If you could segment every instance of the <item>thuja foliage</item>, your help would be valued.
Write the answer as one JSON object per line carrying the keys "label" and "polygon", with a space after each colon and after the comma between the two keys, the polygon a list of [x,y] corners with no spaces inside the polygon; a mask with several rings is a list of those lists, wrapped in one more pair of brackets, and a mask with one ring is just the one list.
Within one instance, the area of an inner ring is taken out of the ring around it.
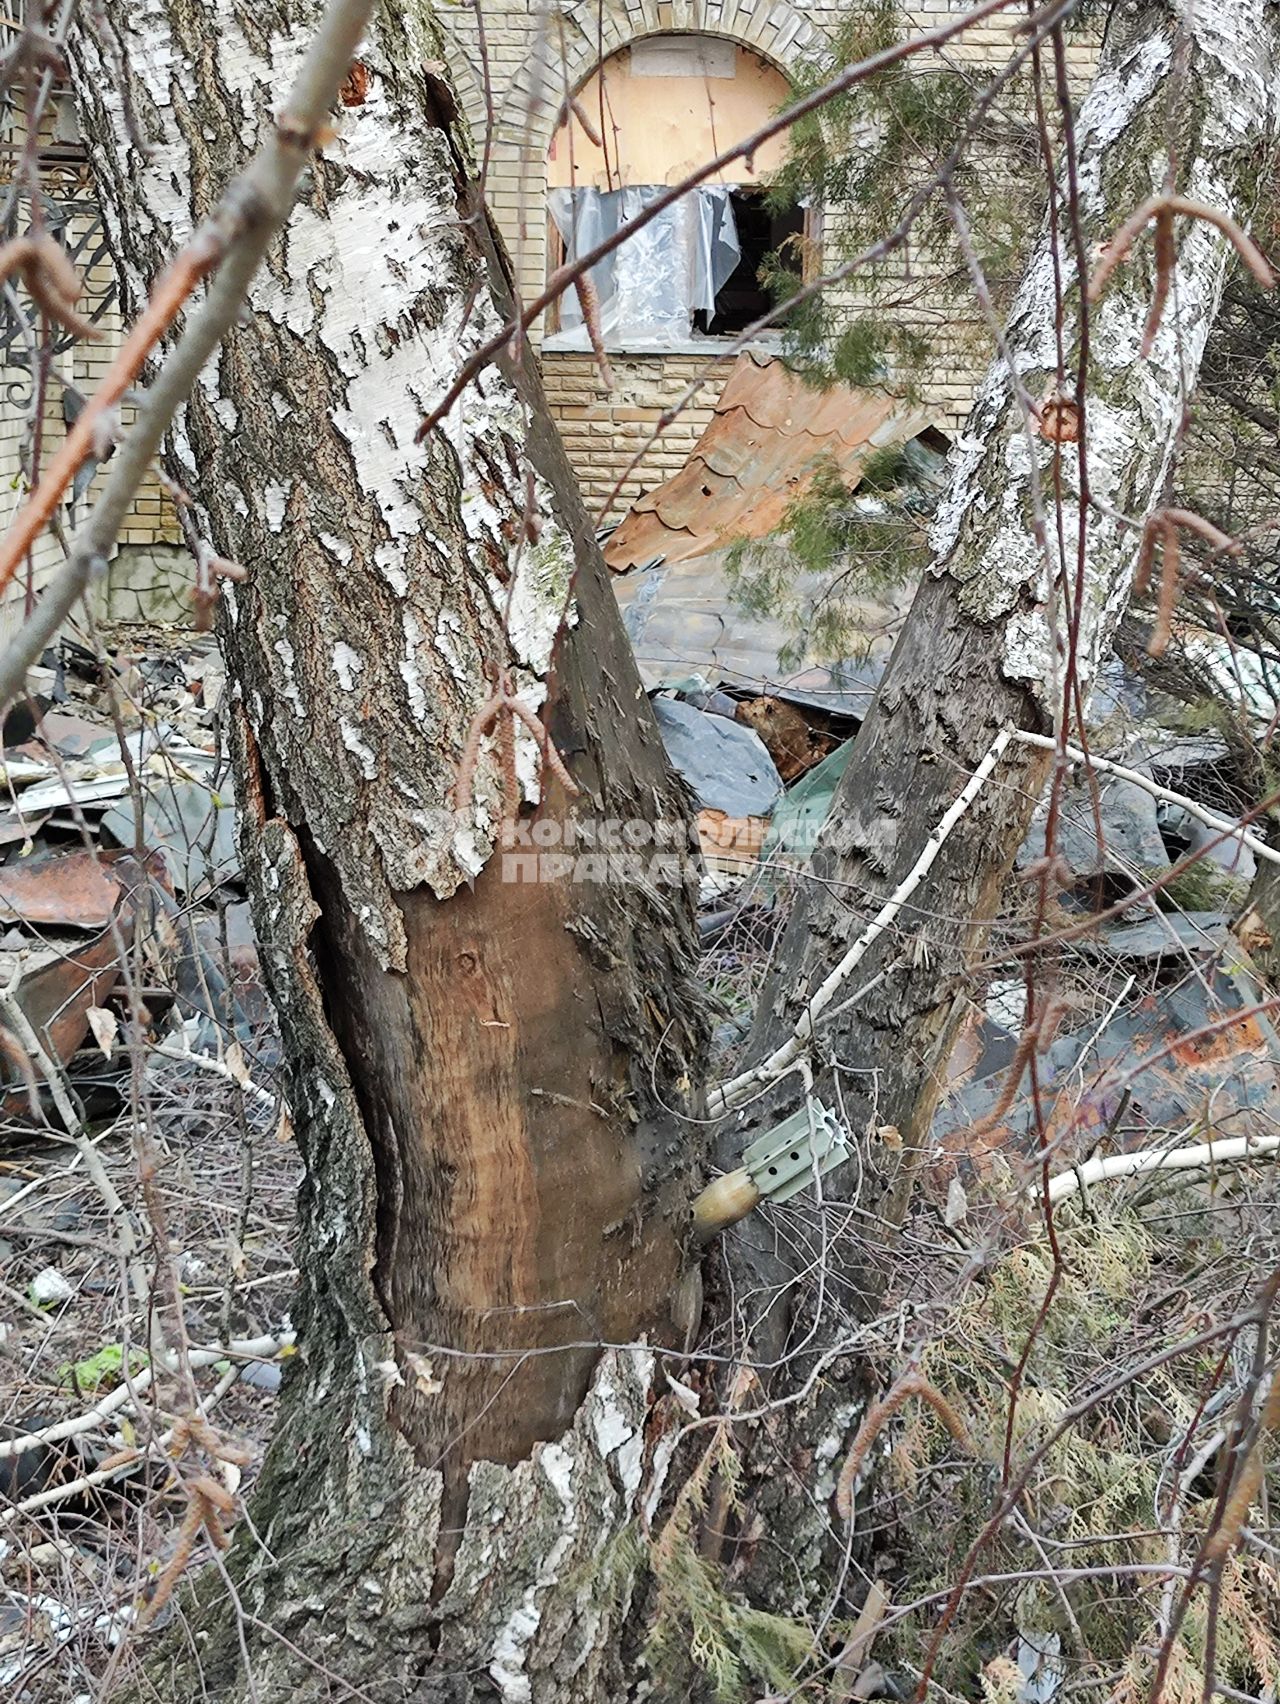
{"label": "thuja foliage", "polygon": [[[996,1496],[1009,1416],[1009,1373],[1030,1338],[1032,1345],[1017,1403],[1011,1449],[1015,1467],[1047,1440],[1084,1391],[1114,1383],[1116,1390],[1048,1446],[1021,1499],[1023,1520],[1007,1522],[984,1553],[980,1572],[1001,1582],[964,1600],[947,1635],[935,1679],[951,1693],[999,1704],[1027,1695],[1012,1659],[1020,1640],[1059,1650],[1081,1696],[1137,1704],[1148,1697],[1160,1641],[1161,1589],[1147,1570],[1170,1561],[1171,1465],[1189,1431],[1188,1460],[1212,1430],[1201,1404],[1221,1382],[1220,1346],[1205,1346],[1128,1382],[1116,1376],[1168,1336],[1191,1335],[1213,1290],[1206,1276],[1232,1248],[1230,1204],[1208,1200],[1202,1186],[1163,1184],[1150,1206],[1078,1201],[1057,1213],[1062,1260],[1051,1307],[1039,1318],[1055,1267],[1045,1235],[1032,1236],[1005,1255],[953,1314],[921,1359],[925,1375],[966,1418],[977,1460],[967,1460],[928,1406],[906,1407],[885,1439],[888,1456],[863,1520],[881,1531],[880,1569],[895,1603],[925,1606],[896,1620],[875,1649],[883,1665],[911,1670],[936,1624],[936,1593],[947,1593]],[[1268,1550],[1245,1547],[1226,1559],[1214,1631],[1216,1679],[1254,1695],[1274,1685],[1280,1670],[1280,1577]],[[1187,1704],[1202,1697],[1209,1644],[1209,1598],[1196,1597],[1175,1645],[1164,1699]],[[1212,1464],[1182,1490],[1175,1564],[1194,1552],[1214,1512],[1218,1468]],[[1045,1578],[1047,1558],[1064,1571],[1057,1581]]]}
{"label": "thuja foliage", "polygon": [[[988,110],[980,110],[985,78],[967,73],[948,54],[921,55],[882,70],[791,126],[787,158],[769,193],[777,211],[800,203],[823,212],[821,240],[792,237],[766,262],[762,277],[779,301],[791,303],[785,327],[785,358],[816,388],[841,382],[917,400],[926,385],[982,363],[989,338],[955,237],[939,171],[963,138],[965,142],[945,181],[963,204],[975,249],[997,306],[1019,271],[1025,246],[1038,229],[1043,177],[1026,69],[1014,76]],[[865,603],[911,583],[927,561],[924,519],[937,469],[897,452],[872,459],[854,492],[828,467],[790,504],[774,536],[733,546],[729,558],[730,593],[738,607],[774,619],[783,635],[779,666],[857,656],[868,644]],[[853,0],[829,48],[792,68],[793,99],[823,85],[839,67],[858,62],[904,39],[913,27],[896,0]],[[804,293],[804,278],[832,273],[889,238],[919,195],[908,239],[843,281]]]}
{"label": "thuja foliage", "polygon": [[[919,1351],[918,1374],[944,1402],[907,1401],[886,1421],[873,1446],[877,1464],[854,1514],[854,1538],[875,1547],[871,1570],[894,1609],[875,1637],[873,1653],[887,1696],[910,1696],[938,1624],[938,1613],[1000,1494],[1006,1444],[1015,1473],[1038,1451],[1016,1513],[990,1537],[941,1647],[934,1677],[937,1696],[974,1704],[1017,1704],[1032,1695],[1016,1658],[1039,1648],[1085,1704],[1146,1704],[1165,1620],[1165,1588],[1194,1555],[1214,1516],[1222,1459],[1209,1449],[1200,1472],[1184,1471],[1231,1415],[1254,1345],[1246,1333],[1234,1361],[1212,1340],[1153,1365],[1153,1351],[1196,1336],[1207,1319],[1240,1306],[1239,1247],[1259,1237],[1258,1273],[1274,1261],[1274,1196],[1239,1175],[1213,1186],[1172,1175],[1062,1204],[1054,1213],[1059,1261],[1037,1216],[1030,1216],[978,1280],[945,1299],[945,1322]],[[854,1601],[841,1599],[818,1627],[755,1610],[706,1539],[732,1520],[748,1526],[752,1507],[740,1464],[741,1431],[727,1418],[715,1430],[642,1553],[652,1580],[647,1657],[657,1697],[745,1703],[767,1696],[856,1697],[830,1664],[854,1626]],[[1280,1571],[1266,1542],[1236,1546],[1222,1563],[1219,1600],[1198,1591],[1174,1642],[1163,1698],[1170,1704],[1200,1704],[1209,1663],[1228,1695],[1271,1696],[1280,1677]],[[1014,1178],[993,1158],[990,1186],[1003,1220],[1019,1190]],[[1009,1381],[1027,1350],[1012,1426]],[[1067,1426],[1061,1423],[1089,1390],[1099,1398]],[[903,1367],[900,1353],[885,1357],[884,1389]],[[1261,1513],[1277,1490],[1274,1468],[1258,1495]],[[961,1422],[946,1426],[940,1406]]]}
{"label": "thuja foliage", "polygon": [[718,1429],[676,1497],[674,1506],[646,1558],[655,1586],[646,1656],[661,1697],[684,1698],[703,1694],[697,1682],[705,1680],[715,1698],[729,1704],[758,1697],[761,1686],[787,1694],[814,1654],[814,1636],[807,1624],[760,1610],[727,1587],[720,1565],[701,1551],[700,1534],[714,1487],[724,1511],[741,1515],[739,1458],[726,1425]]}
{"label": "thuja foliage", "polygon": [[726,557],[726,571],[731,600],[745,612],[769,618],[784,636],[778,656],[784,670],[805,661],[830,662],[860,655],[868,644],[868,604],[912,583],[929,559],[925,524],[941,459],[915,444],[877,452],[864,465],[856,489],[850,489],[832,462],[821,465],[807,488],[789,502],[777,531],[761,539],[735,541]]}
{"label": "thuja foliage", "polygon": [[[922,55],[875,73],[849,92],[796,122],[789,133],[789,155],[770,192],[776,210],[801,204],[824,210],[820,252],[805,254],[805,239],[792,239],[766,263],[764,279],[779,300],[793,300],[806,272],[829,274],[894,234],[917,192],[927,191],[912,218],[910,238],[844,282],[792,306],[787,325],[787,359],[816,383],[887,384],[904,393],[942,360],[954,359],[957,331],[985,337],[968,285],[964,262],[954,243],[946,200],[935,180],[959,140],[972,132],[948,180],[964,204],[977,251],[996,298],[1016,275],[1024,246],[1038,224],[1038,145],[1023,71],[988,112],[977,113],[984,79],[968,73],[946,54]],[[845,15],[829,48],[792,68],[793,99],[820,87],[837,70],[902,41],[912,27],[896,0],[859,0]],[[946,328],[946,354],[935,348],[935,330]]]}

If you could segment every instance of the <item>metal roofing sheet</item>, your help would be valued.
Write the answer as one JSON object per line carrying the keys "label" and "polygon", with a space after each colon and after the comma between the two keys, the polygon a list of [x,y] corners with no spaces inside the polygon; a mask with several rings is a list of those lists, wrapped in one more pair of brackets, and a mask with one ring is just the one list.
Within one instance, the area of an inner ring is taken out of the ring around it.
{"label": "metal roofing sheet", "polygon": [[[777,655],[792,632],[782,614],[773,620],[734,608],[727,594],[723,551],[660,564],[615,579],[614,586],[644,681],[649,688],[697,672],[710,682],[776,695],[858,718],[864,715],[889,653],[897,627],[914,594],[910,586],[886,595],[881,603],[866,600],[859,624],[869,653],[865,660],[780,670]],[[820,590],[820,576],[809,576],[797,581],[796,596]]]}
{"label": "metal roofing sheet", "polygon": [[663,486],[639,499],[605,546],[605,560],[618,573],[660,560],[671,564],[726,547],[736,538],[759,538],[777,529],[789,503],[806,489],[822,464],[832,465],[847,486],[856,486],[869,450],[911,438],[930,423],[925,411],[909,409],[894,399],[838,386],[824,392],[813,390],[779,360],[748,352],[740,356],[725,386],[712,419],[684,467]]}

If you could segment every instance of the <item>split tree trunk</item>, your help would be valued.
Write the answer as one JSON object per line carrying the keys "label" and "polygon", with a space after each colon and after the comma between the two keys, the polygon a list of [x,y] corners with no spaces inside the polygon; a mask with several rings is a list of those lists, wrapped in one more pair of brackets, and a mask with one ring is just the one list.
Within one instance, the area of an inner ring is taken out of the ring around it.
{"label": "split tree trunk", "polygon": [[[268,968],[294,1070],[293,1108],[309,1171],[302,1206],[302,1355],[234,1572],[245,1619],[238,1630],[215,1575],[205,1643],[164,1647],[169,1696],[331,1697],[578,1701],[632,1698],[645,1681],[629,1616],[636,1571],[630,1537],[656,1505],[670,1444],[648,1354],[598,1354],[593,1343],[685,1329],[694,1309],[681,1240],[693,1143],[672,1118],[702,1058],[684,898],[607,885],[505,886],[491,847],[502,808],[499,754],[486,747],[470,821],[457,834],[443,816],[490,665],[510,664],[531,706],[547,688],[560,598],[576,564],[575,620],[560,647],[551,728],[594,817],[674,815],[665,769],[598,561],[532,383],[488,375],[420,452],[411,443],[418,419],[493,318],[448,95],[424,67],[440,57],[428,20],[409,7],[386,17],[349,89],[341,131],[239,331],[191,411],[176,453],[222,548],[252,569],[228,627],[238,706],[246,853]],[[1029,452],[1005,376],[995,370],[982,393],[939,526],[940,562],[921,593],[847,775],[824,868],[845,886],[816,892],[790,928],[754,1041],[762,1052],[794,1023],[799,1002],[903,874],[1000,729],[1052,726],[1048,570],[1028,526]],[[134,279],[149,278],[248,145],[315,9],[104,0],[152,156],[133,150],[109,59],[85,47],[80,80],[116,247]],[[953,994],[989,917],[1045,772],[1041,759],[1007,758],[937,862],[909,927],[869,953],[855,981],[884,977],[822,1035],[822,1054],[872,1076],[841,1079],[854,1131],[895,1124],[909,1153],[924,1137],[950,1040]],[[1093,494],[1139,516],[1160,494],[1182,408],[1175,368],[1192,384],[1222,278],[1222,244],[1199,225],[1181,233],[1176,358],[1173,305],[1152,362],[1136,358],[1151,283],[1144,245],[1096,315],[1086,438]],[[1258,0],[1195,7],[1188,93],[1176,109],[1182,189],[1242,217],[1249,150],[1271,96],[1275,15]],[[1168,13],[1146,7],[1114,42],[1080,129],[1084,243],[1107,237],[1161,179],[1172,47]],[[823,1596],[821,1470],[797,1497],[774,1452],[755,1513],[774,1527],[751,1581],[763,1598],[799,1610]],[[1088,677],[1127,593],[1134,539],[1094,513],[1087,532],[1078,664]],[[1037,255],[1010,329],[1025,384],[1040,395],[1055,366],[1049,248]],[[787,1415],[811,1462],[830,1461],[856,1421],[848,1390],[829,1377]],[[554,823],[575,810],[525,740],[521,781]],[[790,1275],[764,1216],[737,1244],[767,1282]],[[537,468],[542,541],[519,551],[527,457]],[[771,1337],[786,1346],[788,1304],[770,1313]],[[1065,577],[1075,575],[1068,504]]]}
{"label": "split tree trunk", "polygon": [[[301,1206],[299,1354],[253,1514],[233,1561],[255,1672],[250,1686],[221,1582],[205,1645],[161,1650],[165,1696],[518,1698],[595,1699],[613,1695],[631,1586],[614,1552],[662,1483],[664,1453],[652,1460],[652,1356],[599,1346],[686,1338],[697,1324],[699,1276],[684,1251],[699,1145],[675,1119],[701,1079],[706,1027],[689,972],[694,952],[686,803],[673,784],[589,525],[532,371],[488,372],[420,448],[415,431],[467,352],[497,325],[486,217],[468,198],[466,160],[429,13],[386,7],[345,88],[337,129],[250,305],[177,432],[173,460],[218,548],[250,571],[227,610],[244,860],[290,1069],[293,1118],[307,1166]],[[102,195],[132,306],[243,159],[320,8],[107,2],[113,49],[89,35],[78,46],[78,83]],[[468,731],[502,670],[546,727],[581,796],[572,801],[531,733],[515,726],[522,822],[553,855],[568,822],[659,824],[685,833],[641,882],[572,859],[560,879],[528,880],[528,846],[505,858],[496,845],[508,809],[501,724],[468,755]],[[151,152],[133,145],[125,111],[135,113]]]}
{"label": "split tree trunk", "polygon": [[[1179,220],[1177,276],[1150,359],[1139,353],[1155,282],[1149,228],[1089,315],[1089,361],[1078,443],[1050,443],[1038,423],[1029,438],[1005,360],[993,362],[952,459],[950,489],[935,520],[934,556],[846,769],[810,882],[804,883],[763,994],[746,1056],[762,1062],[793,1032],[809,998],[924,854],[929,838],[1003,730],[1062,731],[1067,656],[1074,656],[1083,703],[1129,598],[1139,538],[1117,515],[1141,520],[1163,501],[1229,262],[1229,245],[1207,223]],[[790,1383],[876,1305],[916,1174],[929,1157],[929,1133],[973,965],[999,912],[1001,893],[1053,765],[1049,756],[1013,742],[947,840],[924,883],[854,970],[840,998],[848,1007],[818,1029],[811,1059],[817,1094],[841,1110],[864,1150],[864,1164],[832,1175],[824,1192],[836,1203],[859,1181],[861,1218],[832,1214],[779,1227],[764,1213],[743,1223],[726,1247],[738,1293],[752,1298],[740,1335],[766,1365],[805,1345],[785,1374]],[[1172,142],[1178,191],[1249,227],[1260,147],[1275,118],[1280,12],[1265,0],[1230,0],[1210,6],[1113,9],[1098,75],[1077,119],[1080,244],[1089,270],[1128,215],[1162,187]],[[1032,401],[1075,397],[1080,345],[1080,290],[1068,210],[1059,236],[1039,244],[1005,328],[1011,362]],[[820,1497],[804,1543],[793,1488],[777,1479],[777,1435],[764,1447],[757,1524],[790,1518],[797,1551],[816,1560],[813,1585],[835,1554]],[[865,1399],[857,1381],[820,1380],[812,1414],[792,1414],[804,1446],[829,1461]],[[793,1074],[771,1095],[721,1128],[716,1158],[730,1168],[754,1129],[798,1105],[802,1082]],[[754,1591],[778,1603],[795,1590],[790,1572],[762,1545],[747,1578]],[[1048,522],[1045,548],[1036,539],[1033,458]],[[1055,252],[1065,295],[1059,372],[1054,284]],[[1185,80],[1175,72],[1175,28],[1187,19]],[[1082,479],[1090,495],[1079,553]],[[1052,495],[1059,479],[1063,491],[1060,535]],[[1070,184],[1060,176],[1059,203],[1069,210]],[[834,1245],[822,1242],[832,1224],[845,1227]],[[815,1295],[827,1316],[812,1332]],[[765,1312],[761,1290],[778,1298]]]}

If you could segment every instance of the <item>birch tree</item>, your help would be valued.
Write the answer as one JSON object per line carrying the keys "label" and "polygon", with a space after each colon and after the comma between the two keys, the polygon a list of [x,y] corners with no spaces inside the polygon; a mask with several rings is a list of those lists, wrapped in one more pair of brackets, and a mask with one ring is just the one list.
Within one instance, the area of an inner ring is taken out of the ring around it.
{"label": "birch tree", "polygon": [[[174,459],[221,551],[253,570],[228,607],[245,860],[293,1077],[293,1117],[305,1158],[301,1369],[257,1508],[266,1549],[246,1558],[239,1590],[273,1632],[258,1655],[257,1696],[328,1687],[327,1673],[379,1697],[407,1696],[438,1638],[440,1672],[490,1674],[511,1697],[564,1671],[585,1698],[610,1662],[629,1593],[601,1594],[596,1575],[653,1477],[640,1437],[652,1360],[601,1356],[597,1345],[687,1334],[696,1315],[696,1279],[682,1248],[697,1145],[673,1124],[699,1077],[704,1027],[688,975],[693,938],[681,834],[642,882],[523,880],[524,849],[494,856],[502,822],[535,800],[541,829],[567,822],[575,797],[601,822],[686,826],[601,564],[528,359],[484,379],[420,448],[414,433],[462,353],[496,325],[485,211],[470,199],[462,140],[429,15],[384,9],[344,89],[336,139],[316,158],[306,197],[174,437]],[[107,8],[116,52],[90,33],[81,39],[80,81],[103,197],[134,303],[236,167],[315,22],[311,5],[254,20],[230,3],[198,12],[168,4]],[[233,1689],[238,1649],[230,1626],[200,1657],[210,1690]],[[579,1582],[548,1613],[543,1586]]]}
{"label": "birch tree", "polygon": [[[151,1676],[164,1696],[594,1700],[642,1692],[640,1542],[662,1505],[683,1409],[649,1346],[685,1343],[697,1326],[699,1282],[687,1211],[697,1180],[703,1025],[690,980],[690,909],[679,869],[671,882],[503,881],[502,823],[537,819],[562,838],[574,822],[682,820],[608,588],[525,351],[485,374],[421,445],[416,432],[467,351],[491,335],[508,305],[429,15],[419,7],[384,9],[347,82],[336,129],[281,245],[173,437],[173,460],[214,546],[249,570],[229,609],[245,859],[292,1072],[294,1121],[304,1153],[299,1358],[252,1514],[229,1564],[234,1596],[213,1576],[196,1639],[166,1637]],[[1178,224],[1176,272],[1154,281],[1143,237],[1082,325],[1078,280],[1176,160],[1176,191],[1238,226],[1247,219],[1251,155],[1273,97],[1276,12],[1260,0],[1223,0],[1177,21],[1159,5],[1116,16],[1055,207],[956,461],[929,573],[849,767],[814,897],[794,918],[756,1028],[753,1071],[712,1094],[726,1165],[737,1162],[747,1098],[769,1087],[771,1112],[841,1063],[845,1116],[855,1136],[892,1129],[868,1154],[896,1218],[949,1048],[956,981],[979,944],[1052,757],[1020,736],[1065,740],[1129,588],[1145,518],[1158,507],[1221,284],[1227,240],[1202,217]],[[312,24],[314,9],[103,0],[109,36],[82,38],[77,76],[114,243],[136,298],[239,163]],[[778,1535],[744,1580],[761,1605],[804,1609],[830,1589],[829,1465],[857,1422],[857,1386],[838,1363],[794,1356],[773,1381],[792,1443],[814,1471],[804,1497],[758,1453],[753,1517]],[[911,952],[851,919],[846,883],[890,916],[927,876],[927,915]],[[764,1215],[732,1244],[730,1259],[772,1285],[795,1276]],[[791,1346],[793,1284],[749,1346],[765,1362]],[[1170,293],[1150,357],[1140,351],[1154,287]],[[827,1249],[833,1283],[855,1278]]]}
{"label": "birch tree", "polygon": [[[943,1084],[966,974],[999,910],[999,897],[1048,778],[1060,789],[1080,752],[1084,705],[1127,603],[1144,538],[1159,525],[1232,249],[1220,221],[1245,229],[1256,192],[1256,152],[1275,121],[1277,16],[1270,6],[1247,2],[1227,9],[1142,7],[1111,15],[1099,73],[1075,124],[1073,167],[1060,178],[1053,226],[1031,260],[952,465],[933,533],[934,555],[848,766],[814,870],[820,879],[804,885],[756,1015],[752,1068],[711,1095],[712,1111],[732,1110],[789,1071],[767,1104],[766,1118],[796,1103],[805,1066],[821,1088],[838,1071],[844,1110],[855,1128],[892,1132],[883,1160],[886,1220],[898,1217]],[[814,1251],[785,1254],[762,1220],[744,1234],[743,1262],[757,1279],[782,1284]],[[1177,218],[1175,259],[1151,241],[1155,202],[1175,192],[1203,216]],[[762,1358],[782,1352],[791,1321],[784,1305],[768,1320]],[[741,1114],[720,1146],[726,1164],[743,1139]],[[1041,895],[1052,896],[1056,874],[1049,863],[1035,874]],[[1098,271],[1118,237],[1126,250],[1107,278]],[[1081,276],[1098,278],[1097,300],[1081,305]],[[869,1279],[864,1258],[846,1272],[858,1292]],[[1032,978],[1026,1029],[1038,1021]],[[1152,335],[1156,292],[1168,294]]]}

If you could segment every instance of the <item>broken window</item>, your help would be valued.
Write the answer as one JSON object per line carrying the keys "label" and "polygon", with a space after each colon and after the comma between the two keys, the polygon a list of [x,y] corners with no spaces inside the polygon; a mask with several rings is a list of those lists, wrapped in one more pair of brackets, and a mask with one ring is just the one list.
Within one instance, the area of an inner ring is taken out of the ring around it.
{"label": "broken window", "polygon": [[806,210],[799,205],[779,213],[769,207],[765,190],[755,186],[730,189],[730,211],[737,233],[739,256],[737,264],[723,284],[717,287],[711,310],[699,303],[694,316],[694,330],[719,336],[742,332],[773,308],[775,301],[761,282],[761,272],[768,257],[780,251],[795,265],[795,243],[806,234]]}
{"label": "broken window", "polygon": [[[660,212],[591,271],[600,307],[600,330],[607,341],[661,345],[690,336],[695,315],[714,316],[718,296],[740,265],[741,250],[729,186],[694,189]],[[665,185],[650,185],[606,191],[589,188],[551,190],[550,208],[569,260],[588,252],[632,220],[665,192]],[[561,326],[566,333],[582,327],[582,314],[576,295],[570,293],[561,305]]]}
{"label": "broken window", "polygon": [[[548,158],[551,270],[585,254],[632,222],[705,158],[759,127],[787,94],[785,79],[756,55],[723,40],[690,35],[650,38],[609,59],[568,104]],[[743,330],[771,305],[758,277],[766,255],[803,226],[804,214],[774,215],[767,208],[763,185],[781,162],[781,143],[763,146],[750,164],[738,163],[743,182],[710,182],[688,192],[639,228],[590,272],[600,305],[601,335],[614,347],[666,349],[699,334],[724,335]],[[579,299],[569,290],[558,307],[561,347],[588,345]]]}

